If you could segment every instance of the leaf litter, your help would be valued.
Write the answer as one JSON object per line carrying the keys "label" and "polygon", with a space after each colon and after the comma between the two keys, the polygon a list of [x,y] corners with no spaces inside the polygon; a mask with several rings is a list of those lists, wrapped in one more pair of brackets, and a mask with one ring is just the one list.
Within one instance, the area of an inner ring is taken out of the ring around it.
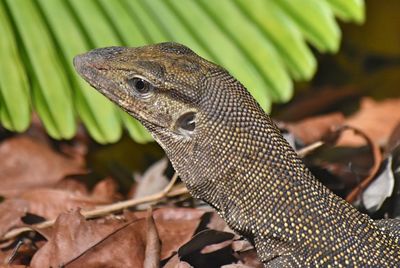
{"label": "leaf litter", "polygon": [[[167,162],[164,158],[147,169],[142,176],[136,173],[132,177],[133,184],[131,190],[121,191],[121,183],[110,175],[90,182],[93,173],[87,166],[84,155],[89,144],[80,147],[78,152],[68,143],[47,142],[28,134],[3,139],[0,144],[0,179],[1,183],[0,192],[0,237],[22,227],[24,232],[17,232],[0,242],[0,262],[12,267],[100,267],[222,267],[262,267],[251,244],[234,233],[217,214],[208,207],[188,197],[186,190],[180,182],[171,188],[165,174]],[[373,216],[386,214],[390,216],[400,210],[389,205],[400,203],[396,197],[399,147],[396,125],[400,124],[400,100],[377,102],[365,98],[358,113],[347,117],[338,112],[304,119],[295,123],[282,124],[292,136],[297,150],[318,142],[322,144],[308,151],[305,161],[318,178],[327,178],[325,183],[344,198],[353,190],[358,188],[355,205],[368,211]],[[138,199],[135,209],[123,205],[112,211],[106,208]],[[383,159],[374,157],[374,148],[384,152]],[[360,132],[356,135],[340,129],[355,128]],[[361,184],[369,175],[372,182],[360,189]],[[105,207],[104,213],[89,213]],[[141,211],[149,207],[149,202],[153,208],[151,212]],[[372,166],[378,166],[377,171],[371,172]],[[154,197],[146,199],[149,195]]]}

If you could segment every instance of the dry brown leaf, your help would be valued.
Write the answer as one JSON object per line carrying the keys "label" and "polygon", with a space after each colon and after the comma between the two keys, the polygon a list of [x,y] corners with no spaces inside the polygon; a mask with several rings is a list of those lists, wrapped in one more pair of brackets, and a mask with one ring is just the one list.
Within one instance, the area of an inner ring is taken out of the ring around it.
{"label": "dry brown leaf", "polygon": [[230,264],[221,266],[221,268],[254,268],[254,266],[250,266],[239,263],[237,264]]}
{"label": "dry brown leaf", "polygon": [[[113,218],[109,220],[105,219],[93,220],[86,220],[76,211],[68,214],[61,214],[52,229],[48,231],[46,237],[49,237],[49,241],[35,254],[31,264],[34,267],[47,267],[50,265],[57,266],[65,263],[67,267],[142,267],[145,258],[146,238],[146,223],[143,212],[129,212],[125,213],[127,220],[124,221]],[[161,257],[164,258],[169,256],[191,238],[204,212],[193,209],[166,208],[154,211],[154,216],[155,222],[162,244]]]}
{"label": "dry brown leaf", "polygon": [[111,202],[113,201],[120,200],[121,196],[117,193],[118,187],[118,186],[115,180],[110,177],[107,177],[96,184],[92,192],[91,196],[94,198],[102,200],[107,200]]}
{"label": "dry brown leaf", "polygon": [[28,268],[28,266],[23,265],[19,265],[9,264],[11,265],[5,264],[0,264],[0,268]]}
{"label": "dry brown leaf", "polygon": [[[389,99],[382,101],[376,101],[368,97],[362,99],[360,109],[357,113],[346,120],[346,124],[361,130],[367,134],[373,141],[381,146],[386,145],[390,136],[396,125],[400,120],[400,99]],[[343,145],[359,146],[361,143],[360,139],[350,133],[345,133],[339,140],[338,144]]]}
{"label": "dry brown leaf", "polygon": [[150,195],[158,192],[165,188],[169,182],[167,178],[164,174],[168,164],[168,159],[164,158],[155,163],[147,169],[145,173],[141,176],[136,175],[134,179],[138,182],[134,187],[132,198],[138,198]]}
{"label": "dry brown leaf", "polygon": [[180,260],[177,254],[176,254],[162,267],[165,268],[191,268],[192,266],[186,262]]}
{"label": "dry brown leaf", "polygon": [[72,177],[67,177],[63,179],[54,186],[55,189],[62,189],[62,190],[80,194],[85,196],[89,195],[88,187],[87,186],[84,182],[84,180],[79,177],[74,177],[70,176]]}
{"label": "dry brown leaf", "polygon": [[162,244],[161,259],[171,256],[173,252],[178,250],[179,247],[190,240],[194,233],[200,221],[201,217],[205,212],[197,209],[181,208],[165,208],[154,211],[153,216],[155,220]]}
{"label": "dry brown leaf", "polygon": [[[86,221],[83,216],[79,213],[79,210],[75,210],[74,212],[66,214],[66,213],[61,214],[57,219],[52,231],[51,239],[35,254],[31,262],[31,267],[57,267],[65,265],[72,262],[76,259],[80,259],[82,255],[100,243],[106,238],[111,235],[117,230],[127,225],[127,223],[123,223],[116,221],[108,222],[108,221],[101,224],[95,221]],[[103,254],[99,254],[92,260],[95,261],[102,258]],[[116,243],[113,248],[118,248]],[[91,267],[85,265],[83,267]]]}
{"label": "dry brown leaf", "polygon": [[264,267],[262,263],[259,259],[255,250],[253,249],[254,250],[249,250],[244,252],[240,252],[238,255],[239,258],[244,265],[246,265],[250,267],[258,268],[262,268]]}
{"label": "dry brown leaf", "polygon": [[2,237],[7,231],[13,227],[15,227],[23,224],[21,220],[21,216],[22,217],[25,215],[29,208],[29,203],[23,200],[5,200],[4,202],[0,203],[0,237]]}
{"label": "dry brown leaf", "polygon": [[[161,251],[161,259],[165,259],[169,257],[183,245],[191,239],[199,223],[202,216],[205,212],[199,209],[183,208],[161,208],[154,211],[153,215],[162,244]],[[130,212],[131,215],[136,218],[144,218],[147,214],[144,212]]]}
{"label": "dry brown leaf", "polygon": [[26,191],[19,196],[18,198],[25,201],[29,203],[29,212],[43,217],[49,219],[53,219],[57,217],[60,213],[66,212],[69,210],[78,208],[83,208],[87,209],[92,208],[98,205],[103,205],[109,202],[107,200],[103,200],[97,199],[87,196],[78,193],[66,191],[60,189],[38,188],[30,191]]}
{"label": "dry brown leaf", "polygon": [[146,219],[146,241],[145,258],[143,267],[146,268],[155,268],[159,267],[161,246],[160,240],[156,225],[155,224],[154,218],[152,216],[152,211],[151,208],[148,212],[148,215]]}
{"label": "dry brown leaf", "polygon": [[66,267],[68,268],[81,267],[91,268],[104,267],[143,267],[143,263],[145,254],[145,226],[146,224],[144,219],[140,219],[124,225],[105,237],[104,239],[91,247],[88,247],[86,251],[80,256],[71,261]]}
{"label": "dry brown leaf", "polygon": [[344,123],[345,119],[342,113],[333,113],[331,114],[325,115],[308,118],[295,123],[291,123],[285,124],[288,130],[294,134],[296,138],[300,139],[304,144],[310,144],[321,140],[324,136]]}
{"label": "dry brown leaf", "polygon": [[0,144],[0,180],[2,183],[0,190],[0,195],[8,197],[12,196],[32,188],[53,185],[62,179],[67,175],[72,174],[77,174],[85,172],[81,165],[62,155],[54,151],[48,146],[28,137],[21,136],[8,139],[4,141]]}

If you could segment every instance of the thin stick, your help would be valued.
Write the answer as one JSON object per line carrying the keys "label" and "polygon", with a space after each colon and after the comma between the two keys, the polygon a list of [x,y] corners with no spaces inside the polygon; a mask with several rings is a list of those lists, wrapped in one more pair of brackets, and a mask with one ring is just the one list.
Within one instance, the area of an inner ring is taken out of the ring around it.
{"label": "thin stick", "polygon": [[315,150],[325,144],[323,141],[317,141],[297,151],[297,153],[300,157],[304,157],[310,153],[311,152]]}
{"label": "thin stick", "polygon": [[[173,197],[181,195],[188,193],[187,187],[181,187],[172,191],[171,190],[177,179],[178,175],[175,173],[168,185],[161,191],[155,194],[136,199],[133,199],[111,204],[106,206],[99,207],[95,209],[87,211],[82,211],[81,214],[87,219],[93,218],[110,214],[124,209],[130,207],[159,200],[165,197]],[[24,232],[31,231],[35,229],[41,229],[53,226],[56,220],[52,218],[52,220],[45,221],[31,226],[23,227],[14,229],[6,233],[0,240],[1,241],[7,240],[15,237]]]}

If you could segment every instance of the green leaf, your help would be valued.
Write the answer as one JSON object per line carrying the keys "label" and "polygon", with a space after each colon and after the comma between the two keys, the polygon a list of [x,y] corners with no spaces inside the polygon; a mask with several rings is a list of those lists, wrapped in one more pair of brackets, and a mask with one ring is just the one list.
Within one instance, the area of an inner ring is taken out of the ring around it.
{"label": "green leaf", "polygon": [[295,1],[293,0],[281,0],[277,2],[284,12],[286,12],[297,25],[299,29],[308,41],[322,52],[328,51],[335,52],[338,50],[340,41],[340,30],[335,21],[333,13],[329,6],[325,1],[317,0],[306,0],[308,1],[300,0]]}
{"label": "green leaf", "polygon": [[[252,26],[252,21],[241,12],[233,2],[229,1],[222,1],[207,0],[198,2],[202,7],[218,25],[232,40],[243,52],[263,76],[268,88],[257,88],[256,91],[267,91],[271,96],[273,101],[287,101],[292,95],[292,83],[278,54],[270,40],[257,28]],[[236,19],[227,21],[226,14]],[[252,42],[247,41],[252,39]],[[262,99],[258,101],[264,101]]]}
{"label": "green leaf", "polygon": [[340,18],[345,21],[353,21],[360,24],[364,22],[365,20],[365,5],[363,0],[326,0],[330,5],[333,10],[334,13]]}
{"label": "green leaf", "polygon": [[31,101],[50,135],[56,138],[70,138],[75,132],[74,108],[93,138],[102,143],[113,142],[120,138],[123,124],[135,141],[146,142],[151,137],[140,124],[107,100],[78,77],[72,65],[72,57],[94,47],[117,46],[121,45],[136,46],[167,41],[175,41],[186,45],[203,57],[223,66],[245,85],[265,110],[269,111],[271,102],[287,101],[292,95],[292,82],[290,75],[297,80],[310,79],[315,72],[316,60],[305,40],[321,51],[337,51],[340,41],[340,30],[334,19],[334,14],[346,21],[362,22],[365,18],[364,0],[259,0],[255,1],[241,0],[191,0],[71,0],[65,1],[43,0],[2,0],[0,4],[0,104],[0,123],[10,130],[24,131],[30,122]]}
{"label": "green leaf", "polygon": [[140,46],[144,44],[150,43],[150,40],[142,27],[140,23],[137,19],[125,4],[121,1],[99,0],[99,3],[103,10],[105,12],[122,39],[124,44],[128,46]]}
{"label": "green leaf", "polygon": [[144,143],[148,142],[152,140],[152,138],[148,131],[136,120],[131,117],[130,115],[125,112],[121,113],[123,123],[124,122],[127,129],[131,137],[135,137],[135,141],[139,143]]}
{"label": "green leaf", "polygon": [[70,138],[75,134],[76,128],[76,124],[74,118],[74,112],[72,103],[71,90],[65,73],[50,34],[38,10],[33,1],[27,0],[6,0],[7,3],[19,32],[37,82],[38,86],[35,90],[33,100],[35,106],[46,128],[51,136],[55,138]]}
{"label": "green leaf", "polygon": [[253,19],[255,24],[263,30],[268,37],[274,44],[292,75],[293,75],[295,79],[302,80],[310,79],[315,72],[316,68],[316,61],[311,52],[304,42],[300,31],[289,17],[276,4],[276,0],[252,1],[252,5],[248,5],[248,1],[244,0],[236,0],[236,2],[247,15],[249,17]]}
{"label": "green leaf", "polygon": [[[185,25],[190,29],[191,33],[204,43],[207,44],[210,51],[213,57],[217,63],[225,67],[237,78],[242,82],[259,102],[263,109],[269,110],[271,102],[269,95],[264,89],[268,87],[262,75],[259,71],[242,52],[238,46],[232,40],[221,28],[209,19],[209,15],[203,11],[196,1],[180,1],[175,0],[171,1],[166,1],[174,11],[176,15],[180,17]],[[201,22],[201,28],[199,26]]]}
{"label": "green leaf", "polygon": [[[143,11],[146,15],[147,18],[151,18],[155,22],[153,27],[157,27],[162,33],[163,38],[184,44],[184,45],[188,46],[195,52],[203,57],[208,59],[213,60],[209,50],[203,43],[192,34],[187,26],[183,22],[180,17],[176,15],[166,2],[165,0],[155,0],[153,1],[139,0],[137,5],[143,6]],[[164,14],[161,16],[157,15],[159,14]]]}
{"label": "green leaf", "polygon": [[92,137],[97,141],[101,143],[114,142],[120,138],[122,132],[121,123],[118,117],[116,106],[86,83],[81,77],[79,77],[74,69],[72,62],[72,58],[78,54],[83,53],[89,50],[89,46],[85,38],[84,34],[80,29],[71,11],[64,1],[40,0],[38,2],[49,23],[49,26],[52,30],[56,38],[59,47],[64,57],[64,64],[68,69],[68,74],[74,86],[74,103],[79,116],[87,128]]}
{"label": "green leaf", "polygon": [[[119,29],[123,24],[113,24],[107,18],[115,18],[115,14],[107,13],[109,17],[107,17],[103,11],[103,7],[100,3],[92,1],[71,0],[70,3],[76,15],[80,21],[91,42],[97,47],[114,46],[122,43],[122,32],[114,30]],[[129,131],[129,132],[135,140],[146,140],[147,136],[141,132],[137,132]],[[143,127],[131,118],[129,123],[127,120],[122,120],[125,126],[131,128],[132,124],[136,124],[138,129]],[[125,12],[123,6],[120,6],[121,2],[116,1],[113,2],[114,8],[119,5],[119,12]],[[126,113],[119,109],[119,114]],[[120,27],[115,29],[111,26]],[[127,36],[125,35],[125,39],[129,40]],[[90,13],[85,11],[90,10]],[[128,23],[125,27],[130,25]]]}
{"label": "green leaf", "polygon": [[25,71],[22,64],[19,56],[15,38],[11,24],[4,8],[4,4],[0,2],[0,56],[1,61],[0,68],[0,97],[2,105],[2,109],[0,111],[0,120],[7,129],[20,132],[25,130],[28,128],[30,121],[30,100],[29,87]]}
{"label": "green leaf", "polygon": [[123,0],[123,2],[126,6],[132,16],[141,28],[146,35],[146,40],[150,43],[156,43],[170,41],[171,39],[155,22],[155,18],[149,15],[147,11],[144,9],[144,5],[138,0]]}

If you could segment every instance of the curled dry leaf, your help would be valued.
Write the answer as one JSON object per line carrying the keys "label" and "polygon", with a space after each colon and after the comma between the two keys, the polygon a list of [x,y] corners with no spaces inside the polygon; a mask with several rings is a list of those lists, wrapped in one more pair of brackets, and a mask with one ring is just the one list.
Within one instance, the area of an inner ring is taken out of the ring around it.
{"label": "curled dry leaf", "polygon": [[194,209],[182,208],[168,208],[156,210],[153,214],[162,243],[161,259],[171,256],[173,252],[177,251],[179,247],[190,240],[194,233],[200,221],[201,216],[203,215],[204,211]]}
{"label": "curled dry leaf", "polygon": [[96,184],[92,192],[91,196],[96,199],[108,201],[110,202],[115,201],[121,199],[121,196],[117,193],[118,187],[118,186],[115,180],[110,177],[107,177]]}
{"label": "curled dry leaf", "polygon": [[146,241],[145,258],[143,266],[145,268],[155,268],[159,267],[160,259],[160,255],[161,247],[160,240],[156,225],[154,220],[152,216],[152,209],[148,210],[148,214],[146,220]]}
{"label": "curled dry leaf", "polygon": [[190,241],[179,248],[178,253],[180,259],[187,262],[192,265],[196,267],[219,267],[225,264],[233,263],[237,261],[233,254],[233,251],[231,246],[234,235],[230,233],[206,229],[206,230],[200,232],[193,237]]}
{"label": "curled dry leaf", "polygon": [[382,165],[383,170],[381,172],[376,178],[365,190],[362,194],[362,202],[368,212],[372,213],[380,209],[385,200],[392,195],[394,189],[395,181],[392,168],[392,158],[390,155],[386,161],[382,162],[383,166]]}
{"label": "curled dry leaf", "polygon": [[13,227],[15,227],[22,224],[21,218],[25,215],[29,208],[29,203],[23,200],[5,200],[4,202],[0,203],[0,237],[2,237],[6,232],[7,231]]}
{"label": "curled dry leaf", "polygon": [[109,202],[108,200],[103,200],[86,196],[76,192],[71,192],[58,189],[43,188],[33,189],[33,190],[22,193],[18,198],[25,201],[29,203],[29,212],[43,217],[49,219],[54,219],[61,213],[67,212],[69,210],[78,208],[83,208],[88,209],[93,208],[98,205],[103,205]]}
{"label": "curled dry leaf", "polygon": [[53,185],[65,177],[66,175],[84,173],[85,169],[78,163],[54,151],[46,145],[38,142],[31,138],[23,136],[12,138],[3,141],[0,145],[0,180],[2,183],[0,190],[0,195],[9,197],[33,188]]}
{"label": "curled dry leaf", "polygon": [[89,268],[106,267],[142,267],[144,261],[146,241],[145,238],[145,219],[140,219],[129,222],[118,228],[117,228],[111,233],[104,236],[102,240],[92,246],[87,248],[83,254],[70,261],[67,266],[69,268],[75,268],[85,267]]}
{"label": "curled dry leaf", "polygon": [[[381,146],[386,145],[391,134],[396,125],[400,120],[400,99],[389,99],[382,101],[375,101],[370,98],[363,98],[360,109],[357,113],[350,117],[346,121],[346,125],[349,125],[361,130],[367,134],[373,141]],[[339,144],[344,145],[357,146],[361,144],[359,139],[354,139],[354,137],[351,133],[347,133],[339,139]]]}
{"label": "curled dry leaf", "polygon": [[168,159],[164,158],[155,163],[147,169],[145,173],[141,176],[135,176],[135,180],[137,181],[132,198],[138,198],[150,195],[158,192],[165,188],[168,184],[168,180],[164,173],[166,169],[168,164]]}
{"label": "curled dry leaf", "polygon": [[[76,263],[77,259],[82,259],[87,252],[92,249],[95,251],[99,250],[98,248],[94,249],[97,245],[103,242],[117,231],[129,224],[124,222],[116,221],[104,222],[100,224],[95,221],[86,221],[77,209],[76,211],[66,214],[61,214],[57,219],[52,231],[51,239],[35,254],[30,265],[34,268],[37,267],[57,267],[69,264],[74,267],[73,262]],[[105,257],[104,254],[97,254],[93,258],[92,262],[96,262]],[[113,254],[113,248],[118,250],[117,244],[110,248],[111,252],[107,254]],[[89,265],[90,261],[87,265],[79,266],[81,267],[96,267]],[[127,239],[121,239],[121,244],[130,237],[128,235]]]}
{"label": "curled dry leaf", "polygon": [[[180,248],[179,247],[188,242],[194,234],[199,224],[201,217],[205,212],[199,209],[183,208],[161,208],[154,211],[153,215],[162,244],[161,253],[161,260],[169,257]],[[145,213],[141,212],[131,213],[136,217],[145,217]]]}
{"label": "curled dry leaf", "polygon": [[399,145],[400,147],[400,121],[399,121],[393,130],[389,138],[389,140],[385,149],[385,156],[387,156],[391,154]]}
{"label": "curled dry leaf", "polygon": [[306,118],[319,113],[324,112],[333,107],[337,107],[337,104],[346,99],[359,95],[360,89],[350,85],[351,86],[337,87],[330,87],[320,88],[316,90],[309,91],[309,93],[301,97],[296,99],[289,103],[282,113],[279,115],[279,119],[284,121],[291,120],[298,120],[302,118]]}
{"label": "curled dry leaf", "polygon": [[[126,212],[123,217],[104,218],[97,220],[85,220],[80,212],[76,211],[72,213],[60,215],[51,231],[47,236],[50,240],[35,254],[31,263],[31,267],[48,267],[52,265],[56,267],[62,264],[69,267],[142,267],[145,258],[146,238],[146,226],[145,213]],[[161,258],[168,257],[182,245],[191,238],[198,224],[203,213],[193,209],[179,209],[167,208],[154,211],[154,220],[162,243]],[[154,231],[149,233],[154,236]],[[158,238],[154,237],[153,242]]]}
{"label": "curled dry leaf", "polygon": [[242,264],[238,263],[240,264],[230,264],[221,266],[221,268],[252,268],[255,266],[250,266]]}
{"label": "curled dry leaf", "polygon": [[319,141],[326,135],[333,130],[342,125],[346,121],[342,113],[333,113],[331,114],[325,115],[308,118],[304,120],[295,123],[291,123],[285,124],[288,130],[294,134],[296,138],[300,140],[305,144],[310,144]]}
{"label": "curled dry leaf", "polygon": [[189,268],[194,267],[187,263],[188,262],[180,261],[180,260],[177,254],[176,254],[162,267],[165,268]]}
{"label": "curled dry leaf", "polygon": [[68,176],[60,181],[53,187],[50,188],[60,189],[71,192],[76,193],[78,193],[82,195],[89,195],[89,191],[87,186],[84,181],[80,176]]}
{"label": "curled dry leaf", "polygon": [[264,267],[262,263],[259,259],[255,250],[253,249],[254,250],[249,250],[244,252],[240,252],[238,253],[238,257],[241,263],[250,267],[258,268],[262,268]]}

